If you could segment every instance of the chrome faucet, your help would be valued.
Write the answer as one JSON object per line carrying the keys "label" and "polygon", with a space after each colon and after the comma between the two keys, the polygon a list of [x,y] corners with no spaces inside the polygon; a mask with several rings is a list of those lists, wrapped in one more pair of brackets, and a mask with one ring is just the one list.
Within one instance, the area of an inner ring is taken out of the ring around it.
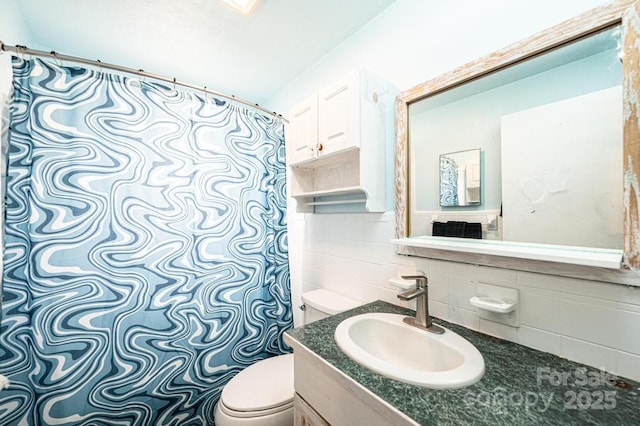
{"label": "chrome faucet", "polygon": [[402,320],[407,324],[438,334],[444,334],[444,329],[432,323],[432,321],[429,315],[428,302],[428,278],[422,275],[413,275],[409,276],[402,276],[403,279],[416,279],[416,288],[400,294],[396,297],[404,301],[412,300],[417,298],[416,305],[416,318],[406,317]]}

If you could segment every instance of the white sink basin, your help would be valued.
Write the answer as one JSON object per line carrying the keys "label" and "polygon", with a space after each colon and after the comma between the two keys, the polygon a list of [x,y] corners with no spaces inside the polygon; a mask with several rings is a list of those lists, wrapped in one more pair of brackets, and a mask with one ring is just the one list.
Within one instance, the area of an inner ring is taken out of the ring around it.
{"label": "white sink basin", "polygon": [[439,335],[405,324],[402,315],[383,313],[371,313],[354,316],[341,322],[335,330],[335,339],[342,352],[359,364],[387,377],[418,386],[439,389],[458,388],[470,385],[480,380],[484,373],[484,359],[478,350],[467,340],[455,333],[445,328],[445,333]]}

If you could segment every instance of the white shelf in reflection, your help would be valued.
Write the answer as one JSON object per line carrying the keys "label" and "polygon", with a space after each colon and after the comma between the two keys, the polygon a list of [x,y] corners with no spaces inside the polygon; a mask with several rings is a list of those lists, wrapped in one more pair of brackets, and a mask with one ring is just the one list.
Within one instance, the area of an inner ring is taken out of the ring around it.
{"label": "white shelf in reflection", "polygon": [[398,239],[392,239],[391,243],[403,246],[419,248],[441,250],[525,259],[579,265],[591,266],[612,269],[620,269],[622,264],[623,250],[541,244],[503,241],[424,236]]}

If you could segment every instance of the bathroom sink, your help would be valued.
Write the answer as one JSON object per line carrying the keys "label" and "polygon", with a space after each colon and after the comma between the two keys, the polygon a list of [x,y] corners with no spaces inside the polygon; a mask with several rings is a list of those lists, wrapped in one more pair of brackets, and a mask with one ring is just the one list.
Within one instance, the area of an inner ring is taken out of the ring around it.
{"label": "bathroom sink", "polygon": [[468,341],[459,335],[445,328],[444,334],[437,334],[405,324],[402,315],[383,313],[368,313],[349,318],[341,322],[335,330],[335,340],[342,351],[350,358],[359,364],[384,376],[418,386],[437,389],[458,388],[468,386],[480,380],[484,373],[484,360],[480,352]]}

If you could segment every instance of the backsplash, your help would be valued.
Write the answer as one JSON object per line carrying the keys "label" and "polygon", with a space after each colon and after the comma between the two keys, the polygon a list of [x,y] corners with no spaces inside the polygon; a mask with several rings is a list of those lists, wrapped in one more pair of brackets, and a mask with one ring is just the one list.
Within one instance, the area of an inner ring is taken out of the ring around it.
{"label": "backsplash", "polygon": [[[405,306],[397,297],[398,290],[388,284],[387,279],[420,270],[429,278],[430,315],[476,330],[618,374],[618,375],[640,381],[640,287],[628,287],[621,285],[444,261],[395,255],[395,246],[388,241],[395,236],[395,220],[393,212],[381,214],[367,214],[295,215],[289,228],[292,241],[301,241],[302,258],[291,262],[303,268],[294,273],[292,265],[294,306],[300,304],[300,292],[323,287],[365,303],[379,299]],[[476,294],[476,287],[479,282],[519,289],[520,298],[520,327],[515,328],[479,318],[469,299]]]}

